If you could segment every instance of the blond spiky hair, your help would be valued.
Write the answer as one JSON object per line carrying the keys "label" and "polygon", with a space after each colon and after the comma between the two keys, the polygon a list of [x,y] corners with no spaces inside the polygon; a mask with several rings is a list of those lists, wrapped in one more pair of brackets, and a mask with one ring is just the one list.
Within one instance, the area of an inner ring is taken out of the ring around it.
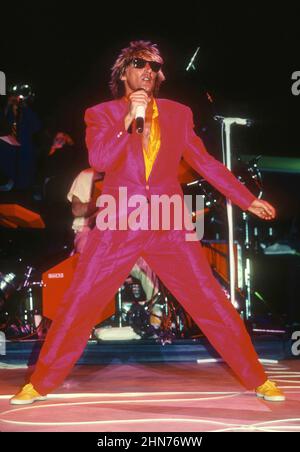
{"label": "blond spiky hair", "polygon": [[[123,75],[126,68],[133,58],[138,57],[146,57],[153,59],[153,60],[163,64],[163,60],[158,49],[156,44],[154,44],[149,41],[138,40],[138,41],[131,41],[129,47],[122,49],[117,59],[112,67],[111,72],[110,87],[112,94],[114,98],[118,98],[124,95],[124,83],[119,79]],[[160,85],[165,79],[164,73],[160,70],[157,75],[156,80],[154,91],[154,95],[157,96]]]}

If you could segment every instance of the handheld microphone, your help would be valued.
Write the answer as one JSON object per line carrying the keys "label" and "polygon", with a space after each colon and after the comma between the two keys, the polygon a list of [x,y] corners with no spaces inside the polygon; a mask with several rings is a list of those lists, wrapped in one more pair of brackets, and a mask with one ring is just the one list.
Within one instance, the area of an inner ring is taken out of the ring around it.
{"label": "handheld microphone", "polygon": [[144,106],[138,106],[136,109],[135,117],[136,123],[136,129],[137,133],[143,133],[144,127],[144,123],[146,110]]}

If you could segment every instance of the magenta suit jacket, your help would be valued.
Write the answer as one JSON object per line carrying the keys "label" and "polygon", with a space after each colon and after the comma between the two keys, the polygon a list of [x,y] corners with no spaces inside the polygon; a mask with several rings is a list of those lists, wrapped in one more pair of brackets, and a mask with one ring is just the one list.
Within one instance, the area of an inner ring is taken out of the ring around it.
{"label": "magenta suit jacket", "polygon": [[[216,349],[249,389],[261,385],[267,378],[255,352],[241,319],[214,278],[199,242],[186,240],[184,231],[172,229],[155,232],[128,230],[103,230],[95,227],[91,232],[84,250],[80,257],[72,283],[60,305],[39,358],[39,362],[30,380],[40,394],[46,394],[61,383],[82,352],[90,335],[91,329],[132,268],[138,257],[142,256],[191,316]],[[106,172],[103,191],[116,196],[119,186],[127,187],[128,195],[141,194],[182,194],[177,178],[178,166],[182,155],[200,174],[243,209],[248,209],[254,197],[224,166],[207,153],[201,140],[193,132],[192,112],[186,106],[167,100],[157,100],[161,133],[161,146],[148,181],[146,183],[141,137],[135,133],[129,134],[124,129],[124,119],[128,106],[124,99],[101,104],[87,110],[86,114],[87,132],[87,142],[91,167]],[[123,213],[119,210],[115,213],[120,219]]]}
{"label": "magenta suit jacket", "polygon": [[118,186],[127,187],[128,197],[135,194],[139,194],[148,197],[153,194],[159,195],[163,194],[172,195],[176,193],[182,195],[182,190],[177,178],[179,164],[182,156],[192,167],[223,194],[242,209],[246,211],[255,198],[243,184],[239,182],[227,168],[208,153],[202,141],[194,132],[193,116],[190,108],[182,104],[166,99],[157,99],[161,137],[161,145],[148,180],[146,182],[141,136],[136,133],[129,134],[124,127],[124,118],[128,110],[128,102],[124,98],[99,104],[86,110],[85,119],[87,127],[86,132],[86,143],[88,148],[90,165],[98,171],[106,173],[102,193],[110,194],[118,198]]}

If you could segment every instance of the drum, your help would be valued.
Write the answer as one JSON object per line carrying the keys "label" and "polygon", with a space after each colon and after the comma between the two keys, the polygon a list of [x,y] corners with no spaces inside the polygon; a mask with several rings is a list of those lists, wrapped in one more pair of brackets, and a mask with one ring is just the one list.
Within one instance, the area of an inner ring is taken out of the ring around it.
{"label": "drum", "polygon": [[10,311],[13,307],[15,295],[19,291],[22,286],[24,282],[24,273],[25,267],[21,259],[11,260],[5,262],[1,262],[0,283],[0,311]]}
{"label": "drum", "polygon": [[34,280],[37,276],[34,268],[26,265],[19,259],[16,264],[10,263],[9,267],[14,269],[13,271],[3,272],[0,273],[0,321],[1,327],[5,332],[7,338],[24,338],[31,337],[36,330],[42,319],[41,314],[41,290],[42,284],[41,280]]}
{"label": "drum", "polygon": [[175,299],[161,284],[162,291],[158,292],[152,300],[142,303],[133,303],[127,314],[127,322],[140,337],[144,338],[155,339],[164,345],[166,343],[170,343],[176,338],[188,337],[192,320]]}
{"label": "drum", "polygon": [[16,273],[12,272],[6,273],[1,273],[0,271],[0,299],[3,303],[9,299],[10,299],[14,292],[20,287],[21,283],[20,279]]}
{"label": "drum", "polygon": [[121,294],[122,302],[131,303],[135,301],[141,302],[146,300],[146,295],[144,291],[140,281],[136,278],[132,276],[129,276],[126,280],[124,284],[121,288]]}
{"label": "drum", "polygon": [[42,319],[42,281],[31,281],[28,285],[20,290],[19,295],[19,307],[20,305],[19,317],[23,324],[29,324],[34,331],[39,325]]}

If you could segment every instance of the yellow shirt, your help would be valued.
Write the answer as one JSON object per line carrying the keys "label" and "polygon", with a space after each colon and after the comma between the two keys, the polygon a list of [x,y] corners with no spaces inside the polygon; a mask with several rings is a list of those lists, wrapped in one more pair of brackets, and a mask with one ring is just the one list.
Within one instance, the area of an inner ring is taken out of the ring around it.
{"label": "yellow shirt", "polygon": [[160,132],[159,121],[158,116],[159,116],[156,102],[154,99],[153,104],[153,111],[152,118],[151,127],[148,145],[147,149],[143,148],[143,152],[145,165],[145,171],[146,181],[148,181],[151,171],[159,150],[161,142],[160,137]]}

